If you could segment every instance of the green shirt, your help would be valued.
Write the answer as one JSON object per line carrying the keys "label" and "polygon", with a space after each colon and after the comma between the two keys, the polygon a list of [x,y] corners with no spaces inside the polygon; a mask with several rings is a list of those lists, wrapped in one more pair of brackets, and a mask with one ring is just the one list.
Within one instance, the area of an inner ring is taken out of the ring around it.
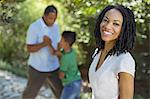
{"label": "green shirt", "polygon": [[62,52],[63,54],[60,61],[60,71],[64,72],[65,73],[65,77],[62,79],[63,85],[66,85],[72,82],[73,81],[81,79],[80,73],[78,68],[77,63],[76,54],[74,49],[71,49],[71,51],[66,53],[64,52]]}

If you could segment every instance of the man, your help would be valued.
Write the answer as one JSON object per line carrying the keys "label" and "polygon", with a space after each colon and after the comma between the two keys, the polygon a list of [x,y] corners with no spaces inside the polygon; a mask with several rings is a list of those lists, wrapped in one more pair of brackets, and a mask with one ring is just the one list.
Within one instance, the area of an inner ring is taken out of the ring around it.
{"label": "man", "polygon": [[[46,8],[42,17],[42,18],[39,19],[31,24],[27,32],[27,42],[26,40],[27,46],[27,50],[30,54],[28,62],[29,66],[28,75],[28,80],[27,85],[23,93],[22,98],[25,99],[34,99],[37,95],[41,87],[44,83],[46,80],[50,86],[56,98],[57,99],[59,99],[61,94],[62,86],[61,81],[58,77],[59,63],[57,56],[53,55],[49,50],[51,49],[47,46],[50,44],[52,45],[54,49],[57,49],[58,43],[60,40],[60,35],[59,31],[58,26],[55,22],[55,21],[57,17],[57,10],[55,6],[51,5]],[[45,37],[45,36],[51,38],[48,40],[43,38]]]}

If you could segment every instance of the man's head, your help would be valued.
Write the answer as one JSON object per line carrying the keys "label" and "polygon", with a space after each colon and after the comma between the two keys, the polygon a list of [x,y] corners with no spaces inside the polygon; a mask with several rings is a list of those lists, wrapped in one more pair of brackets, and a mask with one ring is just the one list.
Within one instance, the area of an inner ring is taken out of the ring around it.
{"label": "man's head", "polygon": [[51,6],[47,6],[44,12],[43,18],[47,26],[52,26],[54,23],[57,17],[57,8],[53,5],[49,5]]}
{"label": "man's head", "polygon": [[76,38],[76,33],[71,31],[64,31],[62,34],[61,42],[60,43],[62,48],[64,48],[64,47],[69,45],[71,47],[74,42],[75,42]]}

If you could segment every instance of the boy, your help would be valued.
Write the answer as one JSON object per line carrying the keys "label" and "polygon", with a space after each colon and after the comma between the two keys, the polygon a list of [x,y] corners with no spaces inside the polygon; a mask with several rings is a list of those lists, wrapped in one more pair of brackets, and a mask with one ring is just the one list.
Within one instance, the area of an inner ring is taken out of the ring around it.
{"label": "boy", "polygon": [[80,99],[81,80],[81,78],[79,70],[77,64],[76,55],[75,51],[72,47],[72,46],[76,39],[76,33],[74,32],[68,31],[64,31],[62,34],[62,39],[61,37],[60,45],[61,51],[55,51],[55,54],[59,56],[60,58],[61,56],[60,61],[60,69],[59,76],[62,81],[62,82],[64,86],[61,96],[61,99]]}

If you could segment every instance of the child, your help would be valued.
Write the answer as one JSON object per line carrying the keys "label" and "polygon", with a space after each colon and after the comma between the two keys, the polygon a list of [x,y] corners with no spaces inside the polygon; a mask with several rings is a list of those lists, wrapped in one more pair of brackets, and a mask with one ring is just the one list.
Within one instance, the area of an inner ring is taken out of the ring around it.
{"label": "child", "polygon": [[76,55],[75,51],[72,47],[72,44],[75,42],[76,38],[76,33],[74,32],[69,31],[65,31],[62,33],[62,37],[60,43],[61,53],[58,51],[55,53],[60,56],[61,54],[60,63],[60,71],[59,76],[62,81],[62,82],[64,86],[61,96],[61,99],[80,99],[81,80],[80,72],[79,72],[77,64]]}

